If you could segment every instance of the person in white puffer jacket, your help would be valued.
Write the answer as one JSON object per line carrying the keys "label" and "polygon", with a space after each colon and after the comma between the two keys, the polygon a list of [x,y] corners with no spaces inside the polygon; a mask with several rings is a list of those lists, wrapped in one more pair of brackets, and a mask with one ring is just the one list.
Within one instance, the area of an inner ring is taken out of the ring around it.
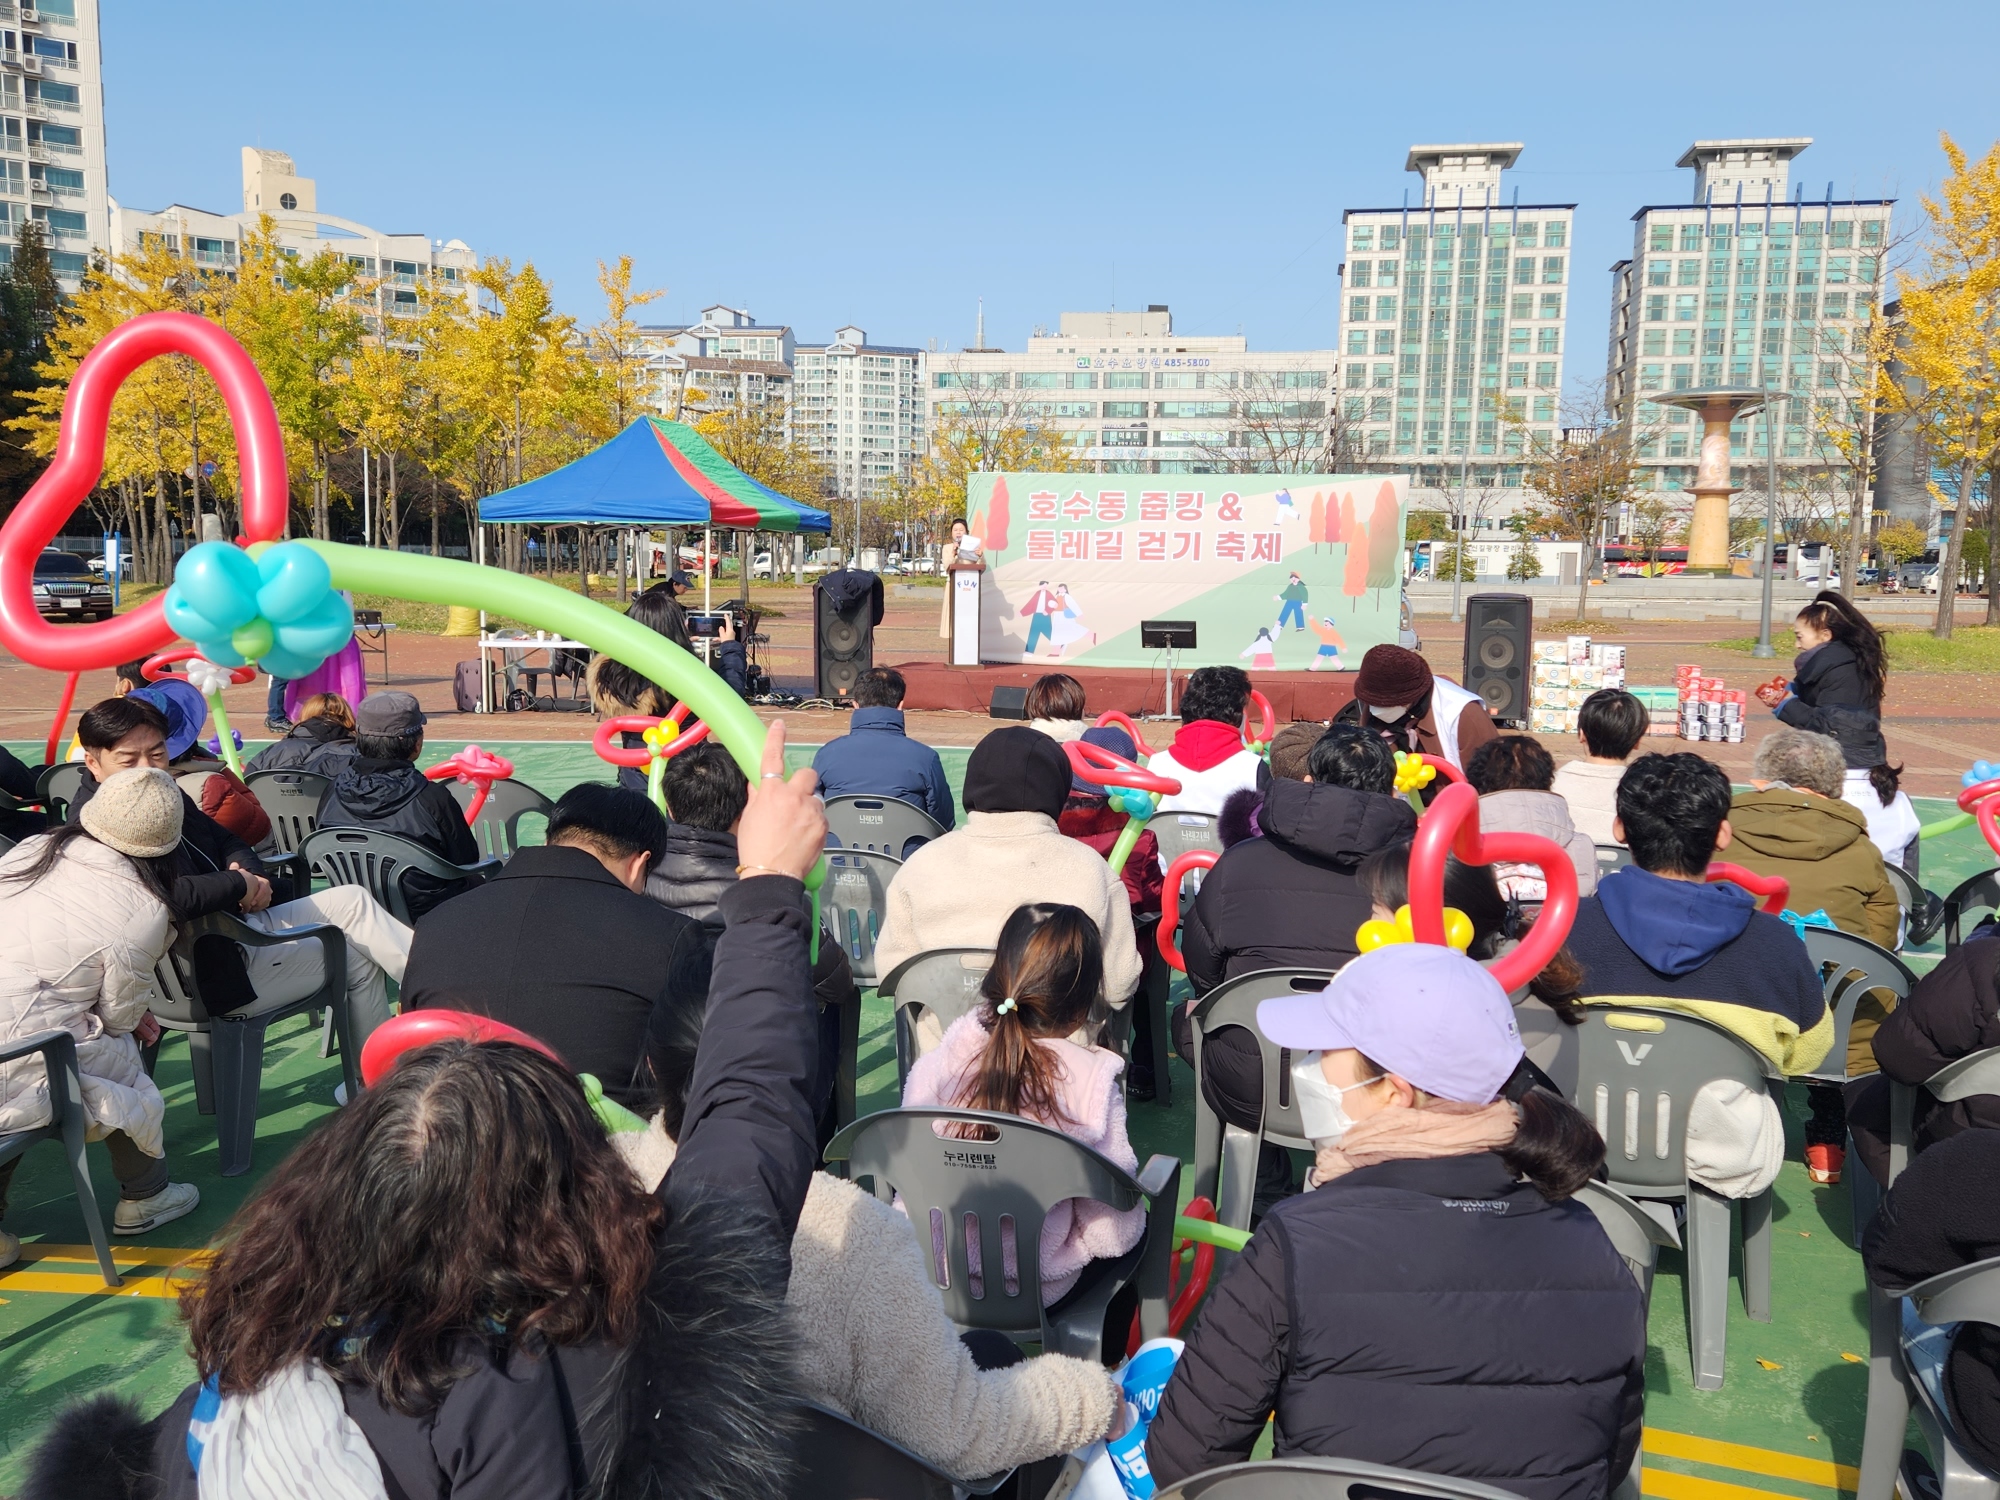
{"label": "person in white puffer jacket", "polygon": [[[113,1220],[114,1234],[141,1234],[187,1214],[200,1202],[196,1187],[169,1182],[163,1137],[164,1100],[140,1059],[140,1038],[156,1039],[154,972],[170,941],[167,895],[171,860],[180,836],[182,797],[171,777],[158,769],[134,769],[109,778],[81,811],[77,822],[28,840],[0,859],[0,1044],[59,1029],[73,1035],[89,1138],[105,1140],[122,1193]],[[0,1134],[48,1124],[51,1110],[45,1061],[35,1054],[0,1065]],[[0,1267],[19,1258],[19,1239],[0,1228]],[[0,1214],[3,1208],[17,1160],[0,1166]]]}

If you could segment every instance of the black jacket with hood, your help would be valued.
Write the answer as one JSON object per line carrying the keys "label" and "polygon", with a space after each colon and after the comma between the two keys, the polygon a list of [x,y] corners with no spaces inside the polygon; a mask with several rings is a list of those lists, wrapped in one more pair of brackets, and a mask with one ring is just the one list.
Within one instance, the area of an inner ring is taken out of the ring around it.
{"label": "black jacket with hood", "polygon": [[1888,755],[1880,727],[1880,707],[1867,695],[1857,660],[1851,648],[1843,642],[1831,640],[1801,654],[1795,661],[1796,675],[1791,684],[1793,695],[1780,705],[1776,717],[1791,727],[1832,737],[1840,744],[1847,767],[1863,770],[1884,763]]}
{"label": "black jacket with hood", "polygon": [[1417,816],[1403,799],[1329,784],[1314,784],[1274,777],[1266,788],[1258,822],[1263,834],[1231,845],[1208,874],[1185,921],[1181,945],[1191,985],[1198,996],[1237,975],[1274,967],[1331,968],[1356,955],[1355,930],[1371,916],[1372,900],[1355,879],[1355,869],[1368,854],[1412,839]]}
{"label": "black jacket with hood", "polygon": [[1601,1500],[1623,1477],[1640,1443],[1645,1385],[1645,1309],[1636,1283],[1589,1210],[1574,1201],[1550,1201],[1490,1152],[1470,1156],[1392,1161],[1358,1170],[1275,1206],[1209,1296],[1148,1433],[1148,1456],[1158,1484],[1246,1458],[1275,1411],[1275,1455],[1337,1456],[1475,1480],[1532,1500]]}
{"label": "black jacket with hood", "polygon": [[[742,880],[722,901],[727,929],[718,945],[709,1008],[676,1160],[659,1189],[667,1211],[637,1341],[623,1351],[600,1343],[536,1353],[469,1342],[473,1366],[432,1412],[411,1417],[386,1408],[366,1388],[346,1388],[346,1408],[379,1457],[390,1500],[581,1500],[758,1500],[791,1492],[795,1337],[784,1315],[790,1242],[815,1162],[813,1124],[806,1097],[816,1064],[801,885],[786,876]],[[20,1500],[195,1500],[197,1484],[185,1450],[194,1387],[148,1423],[128,1399],[100,1396],[60,1416],[31,1462]]]}
{"label": "black jacket with hood", "polygon": [[358,753],[353,733],[331,718],[321,715],[297,723],[284,736],[268,745],[246,764],[245,774],[276,770],[303,770],[329,777],[336,777]]}
{"label": "black jacket with hood", "polygon": [[[182,827],[168,903],[176,923],[215,913],[238,911],[249,884],[233,864],[272,880],[274,905],[293,898],[288,876],[269,873],[252,848],[204,812],[182,791]],[[69,819],[73,821],[99,788],[94,778],[85,776],[70,806]]]}
{"label": "black jacket with hood", "polygon": [[[412,762],[396,759],[375,759],[356,756],[339,772],[320,801],[316,828],[357,828],[404,837],[456,865],[473,865],[481,859],[479,846],[446,782],[429,782]],[[400,876],[413,919],[423,915],[468,886],[467,880],[439,880],[416,870]]]}

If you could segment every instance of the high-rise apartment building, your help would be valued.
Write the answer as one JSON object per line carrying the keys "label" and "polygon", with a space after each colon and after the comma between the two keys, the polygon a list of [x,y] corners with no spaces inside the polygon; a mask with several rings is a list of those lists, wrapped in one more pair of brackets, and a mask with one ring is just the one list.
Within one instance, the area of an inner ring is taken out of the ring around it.
{"label": "high-rise apartment building", "polygon": [[98,2],[89,0],[0,0],[0,263],[10,256],[20,222],[31,218],[42,223],[56,276],[72,291],[86,268],[90,250],[113,244],[107,183]]}
{"label": "high-rise apartment building", "polygon": [[791,326],[760,325],[748,310],[717,304],[704,308],[696,325],[650,325],[639,329],[639,339],[647,351],[647,365],[654,377],[653,398],[662,411],[688,419],[734,406],[752,407],[791,401],[795,342]]}
{"label": "high-rise apartment building", "polygon": [[[1847,420],[1853,390],[1866,380],[1866,331],[1872,310],[1881,305],[1892,200],[1836,200],[1831,182],[1817,201],[1790,183],[1791,162],[1812,143],[1804,137],[1696,141],[1677,162],[1695,173],[1691,202],[1643,207],[1634,214],[1633,254],[1614,265],[1606,395],[1614,418],[1631,426],[1647,487],[1680,492],[1692,484],[1702,434],[1694,413],[1647,402],[1648,393],[1727,386],[1785,391],[1778,460],[1795,475],[1841,470],[1832,434]],[[1732,433],[1733,482],[1761,490],[1771,425],[1764,414],[1740,419]]]}
{"label": "high-rise apartment building", "polygon": [[156,244],[206,269],[229,273],[240,263],[242,242],[269,216],[280,248],[308,260],[330,250],[352,265],[383,317],[415,317],[420,311],[419,288],[436,281],[474,295],[468,278],[478,264],[477,255],[461,240],[432,241],[423,234],[387,233],[317,209],[316,180],[297,175],[295,160],[283,152],[242,147],[242,211],[222,214],[175,203],[157,211],[129,209],[110,199],[110,245],[121,253]]}
{"label": "high-rise apartment building", "polygon": [[1004,427],[1032,428],[1051,433],[1104,472],[1158,473],[1227,471],[1261,466],[1308,471],[1327,464],[1336,351],[1251,352],[1243,336],[1176,333],[1168,306],[1154,305],[1144,311],[1064,312],[1055,333],[1037,329],[1022,352],[977,348],[929,355],[927,392],[931,431],[958,420],[977,430]]}
{"label": "high-rise apartment building", "polygon": [[890,478],[907,473],[926,447],[924,384],[926,352],[918,348],[871,345],[862,328],[849,324],[837,330],[830,344],[795,346],[792,418],[793,437],[827,464],[841,499],[875,497]]}
{"label": "high-rise apartment building", "polygon": [[1518,487],[1529,448],[1559,442],[1574,204],[1522,204],[1506,191],[1502,176],[1521,156],[1521,142],[1413,145],[1405,164],[1424,181],[1420,205],[1347,210],[1343,288],[1341,422],[1371,469],[1407,470],[1413,474],[1412,503],[1423,509],[1452,508],[1467,489],[1499,499],[1492,522]]}

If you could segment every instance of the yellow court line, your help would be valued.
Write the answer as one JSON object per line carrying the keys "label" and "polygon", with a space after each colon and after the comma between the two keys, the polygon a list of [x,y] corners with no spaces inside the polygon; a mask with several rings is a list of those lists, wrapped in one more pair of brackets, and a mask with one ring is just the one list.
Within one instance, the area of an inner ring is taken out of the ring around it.
{"label": "yellow court line", "polygon": [[1641,1478],[1641,1494],[1659,1500],[1771,1500],[1772,1492],[1680,1473],[1642,1467]]}
{"label": "yellow court line", "polygon": [[124,1284],[117,1287],[107,1286],[99,1276],[11,1270],[0,1273],[0,1293],[48,1293],[74,1295],[136,1296],[160,1298],[177,1298],[184,1282],[162,1271],[151,1272],[144,1268],[119,1267]]}
{"label": "yellow court line", "polygon": [[[192,1263],[209,1254],[207,1250],[120,1244],[114,1242],[111,1247],[114,1262],[174,1266]],[[24,1242],[21,1247],[22,1263],[39,1261],[96,1263],[96,1255],[92,1246]]]}
{"label": "yellow court line", "polygon": [[1643,1452],[1816,1485],[1827,1489],[1858,1490],[1859,1469],[1829,1461],[1647,1427],[1643,1434]]}

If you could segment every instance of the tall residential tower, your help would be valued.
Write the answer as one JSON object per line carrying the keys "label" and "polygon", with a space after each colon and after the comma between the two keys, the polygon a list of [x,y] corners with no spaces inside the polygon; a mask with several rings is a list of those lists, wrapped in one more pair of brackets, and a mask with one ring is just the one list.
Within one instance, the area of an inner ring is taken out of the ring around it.
{"label": "tall residential tower", "polygon": [[89,251],[113,246],[107,183],[98,0],[0,0],[0,262],[8,257],[20,223],[29,217],[42,223],[56,276],[67,290],[74,290],[86,267]]}

